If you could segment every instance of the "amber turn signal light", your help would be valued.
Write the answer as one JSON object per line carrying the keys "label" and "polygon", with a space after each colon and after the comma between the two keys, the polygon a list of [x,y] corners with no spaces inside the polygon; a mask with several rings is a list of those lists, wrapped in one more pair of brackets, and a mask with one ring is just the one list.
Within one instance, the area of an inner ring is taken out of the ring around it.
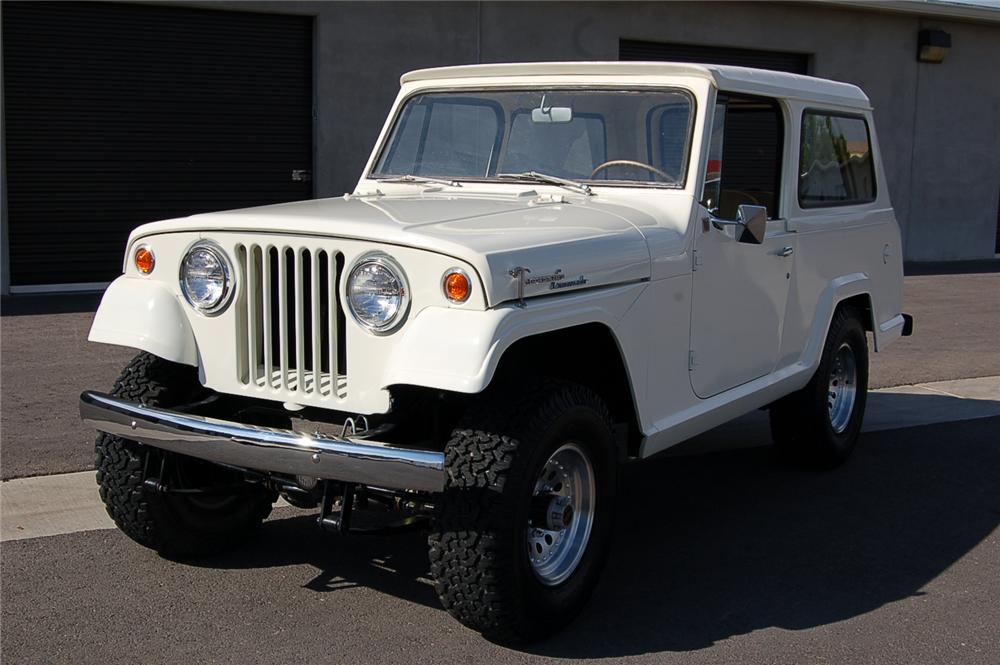
{"label": "amber turn signal light", "polygon": [[147,246],[143,245],[136,250],[134,258],[135,265],[139,272],[147,275],[151,273],[155,266],[155,257],[152,251]]}
{"label": "amber turn signal light", "polygon": [[464,271],[457,269],[452,269],[446,273],[443,282],[443,288],[446,296],[451,302],[461,303],[465,302],[471,294],[471,281]]}

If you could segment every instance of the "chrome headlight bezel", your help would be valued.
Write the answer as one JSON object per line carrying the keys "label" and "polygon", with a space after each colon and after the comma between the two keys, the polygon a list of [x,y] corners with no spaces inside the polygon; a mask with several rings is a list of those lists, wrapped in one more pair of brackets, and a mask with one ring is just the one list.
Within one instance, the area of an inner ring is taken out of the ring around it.
{"label": "chrome headlight bezel", "polygon": [[[235,286],[233,280],[233,267],[227,254],[223,248],[216,243],[211,241],[201,240],[191,245],[185,252],[179,266],[179,279],[180,289],[186,301],[195,311],[206,316],[215,316],[222,313],[229,306],[235,291]],[[187,287],[187,281],[185,275],[188,259],[196,251],[205,251],[212,255],[219,263],[222,269],[223,277],[222,291],[216,302],[208,306],[196,302],[192,297]]]}
{"label": "chrome headlight bezel", "polygon": [[[411,300],[409,283],[405,272],[400,264],[390,256],[382,252],[369,252],[359,257],[348,272],[348,276],[344,284],[344,295],[346,307],[354,321],[365,330],[376,335],[387,335],[396,331],[404,322],[408,314]],[[393,317],[383,324],[375,325],[361,317],[356,310],[351,296],[353,283],[359,270],[369,265],[375,265],[389,272],[401,287],[400,302]]]}

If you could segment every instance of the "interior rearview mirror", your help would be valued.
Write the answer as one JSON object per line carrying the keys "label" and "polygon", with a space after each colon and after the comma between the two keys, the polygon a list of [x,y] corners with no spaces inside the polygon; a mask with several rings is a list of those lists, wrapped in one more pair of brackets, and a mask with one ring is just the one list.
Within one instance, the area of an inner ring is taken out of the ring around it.
{"label": "interior rearview mirror", "polygon": [[561,107],[545,106],[545,97],[544,94],[539,107],[532,110],[531,118],[533,123],[567,123],[572,121],[572,107]]}
{"label": "interior rearview mirror", "polygon": [[765,238],[767,225],[767,208],[762,206],[743,204],[738,206],[737,220],[739,224],[736,235],[738,242],[753,244],[762,244]]}

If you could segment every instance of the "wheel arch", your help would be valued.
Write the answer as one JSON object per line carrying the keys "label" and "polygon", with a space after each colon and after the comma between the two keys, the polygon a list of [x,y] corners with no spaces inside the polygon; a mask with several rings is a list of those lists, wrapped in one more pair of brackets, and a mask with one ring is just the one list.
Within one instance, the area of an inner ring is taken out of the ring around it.
{"label": "wheel arch", "polygon": [[[427,380],[394,382],[389,388],[393,396],[393,411],[407,423],[419,421],[418,428],[433,433],[432,438],[440,438],[457,418],[457,412],[446,416],[432,412],[440,406],[455,411],[463,411],[472,405],[472,401],[488,394],[519,389],[525,382],[538,378],[555,379],[579,384],[591,390],[605,402],[611,414],[619,457],[637,456],[642,434],[633,383],[619,341],[610,326],[597,320],[551,329],[531,332],[508,342],[490,358],[487,369],[472,389],[466,384],[441,385]],[[600,358],[600,362],[581,362],[581,358]]]}
{"label": "wheel arch", "polygon": [[861,314],[861,320],[863,327],[866,332],[874,332],[875,328],[871,294],[866,291],[849,297],[845,297],[838,301],[834,310],[834,314],[838,310],[846,308],[850,308],[855,310]]}
{"label": "wheel arch", "polygon": [[821,352],[836,312],[843,307],[854,307],[863,313],[862,323],[866,331],[872,331],[878,344],[878,327],[874,325],[877,317],[871,294],[872,286],[870,278],[866,273],[859,272],[839,276],[829,282],[818,298],[811,328],[807,342],[800,359],[801,364],[814,370],[818,366]]}
{"label": "wheel arch", "polygon": [[[610,327],[600,322],[590,322],[526,336],[512,343],[502,354],[497,364],[490,386],[507,385],[523,379],[524,375],[541,376],[568,381],[587,387],[603,399],[611,413],[622,455],[637,456],[642,435],[633,384],[620,342]],[[580,362],[587,358],[601,358],[600,362]]]}

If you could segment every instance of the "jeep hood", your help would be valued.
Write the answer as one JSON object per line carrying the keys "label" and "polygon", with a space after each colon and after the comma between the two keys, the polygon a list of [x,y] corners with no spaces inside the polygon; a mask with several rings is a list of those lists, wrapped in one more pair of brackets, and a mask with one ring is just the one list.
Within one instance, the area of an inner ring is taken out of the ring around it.
{"label": "jeep hood", "polygon": [[393,246],[407,246],[448,255],[471,264],[481,278],[490,307],[517,298],[518,284],[509,272],[517,266],[531,270],[524,292],[526,297],[649,279],[650,275],[650,253],[641,227],[651,225],[652,217],[633,208],[593,198],[543,198],[532,192],[528,195],[492,196],[349,196],[203,214],[144,225],[134,231],[130,243],[148,235],[184,231],[239,231],[332,236],[372,241],[391,254]]}

